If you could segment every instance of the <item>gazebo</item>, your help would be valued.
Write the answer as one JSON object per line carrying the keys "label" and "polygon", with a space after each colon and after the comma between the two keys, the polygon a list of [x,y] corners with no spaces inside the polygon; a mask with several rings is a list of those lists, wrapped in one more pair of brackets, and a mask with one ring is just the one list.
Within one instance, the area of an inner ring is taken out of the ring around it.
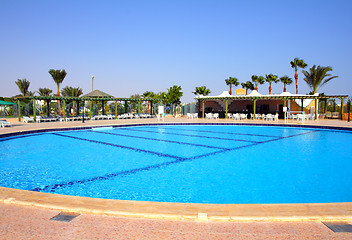
{"label": "gazebo", "polygon": [[[102,102],[102,114],[105,115],[105,101],[109,101],[104,99],[107,99],[114,98],[113,96],[102,91],[99,90],[95,90],[91,92],[82,96],[82,98],[87,98],[99,100]],[[92,104],[91,102],[90,107],[92,110]],[[92,112],[91,110],[90,113]]]}

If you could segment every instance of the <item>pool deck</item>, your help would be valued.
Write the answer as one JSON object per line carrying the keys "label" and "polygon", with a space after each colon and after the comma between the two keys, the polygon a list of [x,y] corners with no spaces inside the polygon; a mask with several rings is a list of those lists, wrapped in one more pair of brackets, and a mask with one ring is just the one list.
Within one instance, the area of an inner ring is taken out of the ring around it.
{"label": "pool deck", "polygon": [[[243,239],[352,239],[352,233],[334,233],[321,222],[343,222],[347,224],[352,224],[352,203],[302,204],[198,204],[166,203],[96,199],[27,191],[0,187],[0,239],[85,239],[98,238],[117,239],[121,238],[136,239],[226,239],[234,238]],[[31,123],[26,124],[13,121],[13,127],[0,128],[0,134],[32,130],[58,128],[70,128],[94,126],[126,124],[158,123],[156,119],[132,119],[128,120],[110,120],[79,122]],[[281,120],[276,122],[259,120],[236,121],[221,119],[217,120],[199,119],[173,118],[165,118],[165,123],[245,123],[268,124],[285,124]],[[352,128],[352,123],[338,120],[319,120],[315,121],[305,121],[303,125],[312,125],[342,127]],[[79,213],[78,217],[69,222],[50,221],[51,218],[61,212]],[[300,126],[302,122],[290,121],[287,124]]]}

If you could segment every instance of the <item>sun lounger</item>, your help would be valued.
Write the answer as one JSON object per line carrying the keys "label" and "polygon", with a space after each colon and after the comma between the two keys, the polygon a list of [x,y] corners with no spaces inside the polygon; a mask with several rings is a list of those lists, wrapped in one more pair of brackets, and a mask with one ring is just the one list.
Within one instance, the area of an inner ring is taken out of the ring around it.
{"label": "sun lounger", "polygon": [[266,120],[273,120],[273,115],[269,113],[269,114],[264,115],[263,119]]}
{"label": "sun lounger", "polygon": [[6,121],[8,120],[0,120],[0,126],[3,128],[7,127],[11,127],[13,125],[9,122]]}
{"label": "sun lounger", "polygon": [[43,120],[46,122],[54,122],[58,120],[59,119],[53,116],[45,116],[47,117],[43,117]]}
{"label": "sun lounger", "polygon": [[32,117],[23,116],[23,122],[26,123],[33,122],[34,124],[34,118]]}

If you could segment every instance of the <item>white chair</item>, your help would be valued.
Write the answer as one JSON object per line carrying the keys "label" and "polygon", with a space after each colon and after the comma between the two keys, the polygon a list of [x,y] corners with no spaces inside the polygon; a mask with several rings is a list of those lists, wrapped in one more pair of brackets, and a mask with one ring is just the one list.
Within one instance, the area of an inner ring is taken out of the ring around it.
{"label": "white chair", "polygon": [[255,118],[258,119],[263,119],[263,118],[262,114],[255,114]]}
{"label": "white chair", "polygon": [[194,118],[198,119],[198,113],[194,113],[193,115],[193,119]]}
{"label": "white chair", "polygon": [[314,120],[315,118],[315,114],[310,114],[307,116],[309,120]]}
{"label": "white chair", "polygon": [[8,120],[0,120],[0,124],[2,128],[9,127],[11,127],[13,125],[9,122],[6,121]]}
{"label": "white chair", "polygon": [[243,113],[241,113],[240,116],[240,120],[246,120],[247,119],[247,115]]}
{"label": "white chair", "polygon": [[308,115],[304,114],[297,114],[297,120],[308,120]]}
{"label": "white chair", "polygon": [[213,115],[213,119],[219,119],[219,113],[214,113]]}
{"label": "white chair", "polygon": [[40,116],[36,116],[36,123],[40,123],[42,121],[42,117]]}
{"label": "white chair", "polygon": [[296,114],[294,114],[288,113],[288,118],[294,120],[298,120],[298,118]]}
{"label": "white chair", "polygon": [[238,113],[234,113],[233,115],[233,119],[236,120],[240,120],[240,115]]}
{"label": "white chair", "polygon": [[279,115],[277,114],[275,114],[273,120],[278,121],[279,119]]}
{"label": "white chair", "polygon": [[187,113],[187,119],[193,119],[193,115],[191,113]]}
{"label": "white chair", "polygon": [[206,119],[212,119],[213,118],[213,114],[211,113],[206,113],[205,116],[206,114]]}
{"label": "white chair", "polygon": [[233,119],[233,115],[230,113],[228,113],[227,116],[228,119],[232,119],[231,118]]}

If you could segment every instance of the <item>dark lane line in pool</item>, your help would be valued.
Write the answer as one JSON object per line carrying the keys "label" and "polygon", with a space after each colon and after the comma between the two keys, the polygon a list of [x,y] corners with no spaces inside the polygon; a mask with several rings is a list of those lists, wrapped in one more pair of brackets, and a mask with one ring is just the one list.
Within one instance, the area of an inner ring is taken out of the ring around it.
{"label": "dark lane line in pool", "polygon": [[159,156],[162,157],[172,158],[176,159],[183,158],[181,157],[163,153],[146,150],[137,148],[130,147],[116,144],[109,143],[95,140],[88,139],[72,136],[56,133],[51,133],[51,134],[64,137],[70,138],[78,140],[91,142],[95,143],[102,144],[115,147],[131,150],[138,152],[141,152]]}
{"label": "dark lane line in pool", "polygon": [[22,135],[7,137],[4,139],[0,139],[0,142],[12,140],[22,138],[37,136],[44,135],[47,133],[36,133],[34,134]]}
{"label": "dark lane line in pool", "polygon": [[208,153],[201,155],[196,156],[188,158],[188,159],[192,159],[192,160],[200,158],[205,157],[211,156],[220,153],[230,151],[234,151],[245,148],[256,146],[258,145],[281,140],[294,137],[303,135],[315,132],[317,131],[308,131],[310,132],[306,132],[293,135],[283,137],[275,138],[277,139],[272,139],[260,142],[253,143],[248,145],[239,146],[231,149],[220,152]]}
{"label": "dark lane line in pool", "polygon": [[253,143],[257,143],[258,141],[245,140],[241,139],[234,139],[218,137],[203,136],[197,135],[182,134],[176,133],[160,132],[145,130],[141,130],[125,128],[118,128],[119,130],[123,130],[134,131],[143,132],[156,133],[161,134],[176,135],[181,136],[194,137],[203,138],[216,139],[220,140],[237,141]]}
{"label": "dark lane line in pool", "polygon": [[154,169],[161,168],[175,163],[187,161],[189,159],[181,158],[180,159],[168,162],[160,163],[161,164],[152,165],[140,168],[112,173],[101,176],[93,177],[79,180],[75,180],[68,182],[63,182],[58,184],[48,185],[42,188],[38,187],[31,190],[32,191],[38,191],[36,192],[46,191],[55,192],[55,189],[70,186],[77,184],[83,184],[88,182],[101,181],[108,180],[115,177],[119,176],[119,177],[138,173],[139,172],[148,171]]}
{"label": "dark lane line in pool", "polygon": [[101,176],[94,177],[80,180],[75,180],[68,182],[59,183],[59,184],[48,185],[42,188],[38,187],[31,190],[32,191],[39,191],[37,192],[46,191],[55,192],[55,189],[70,186],[77,184],[81,184],[89,182],[98,181],[108,180],[112,178],[117,177],[125,176],[135,174],[143,171],[147,171],[160,168],[170,166],[168,165],[176,164],[197,159],[214,155],[227,152],[251,147],[271,142],[299,136],[309,134],[317,131],[311,131],[288,136],[282,137],[276,139],[264,141],[238,147],[232,149],[228,149],[215,152],[192,157],[188,158],[179,158],[173,161],[161,163],[160,164],[152,165],[146,167],[129,170],[112,173]]}
{"label": "dark lane line in pool", "polygon": [[155,141],[159,141],[163,142],[174,143],[178,144],[185,145],[195,146],[208,148],[221,149],[228,150],[229,148],[218,147],[214,146],[205,145],[193,143],[189,143],[176,141],[159,139],[155,138],[150,138],[146,137],[129,135],[123,134],[106,132],[98,131],[95,130],[90,132],[96,133],[112,135],[121,136],[126,137],[143,139]]}
{"label": "dark lane line in pool", "polygon": [[305,132],[292,135],[281,137],[280,137],[276,139],[272,139],[260,142],[257,143],[268,143],[276,141],[285,139],[299,136],[308,134],[318,132],[314,130],[311,131],[309,131]]}
{"label": "dark lane line in pool", "polygon": [[[187,131],[194,132],[201,132],[210,133],[221,134],[238,135],[251,136],[266,137],[277,138],[278,136],[265,135],[257,134],[240,133],[236,132],[218,132],[214,131],[200,130],[196,130],[181,128],[177,128],[173,127],[171,128],[167,128],[167,130]],[[159,128],[155,126],[142,126],[144,127],[139,127],[142,128]],[[166,129],[165,127],[164,129]]]}

